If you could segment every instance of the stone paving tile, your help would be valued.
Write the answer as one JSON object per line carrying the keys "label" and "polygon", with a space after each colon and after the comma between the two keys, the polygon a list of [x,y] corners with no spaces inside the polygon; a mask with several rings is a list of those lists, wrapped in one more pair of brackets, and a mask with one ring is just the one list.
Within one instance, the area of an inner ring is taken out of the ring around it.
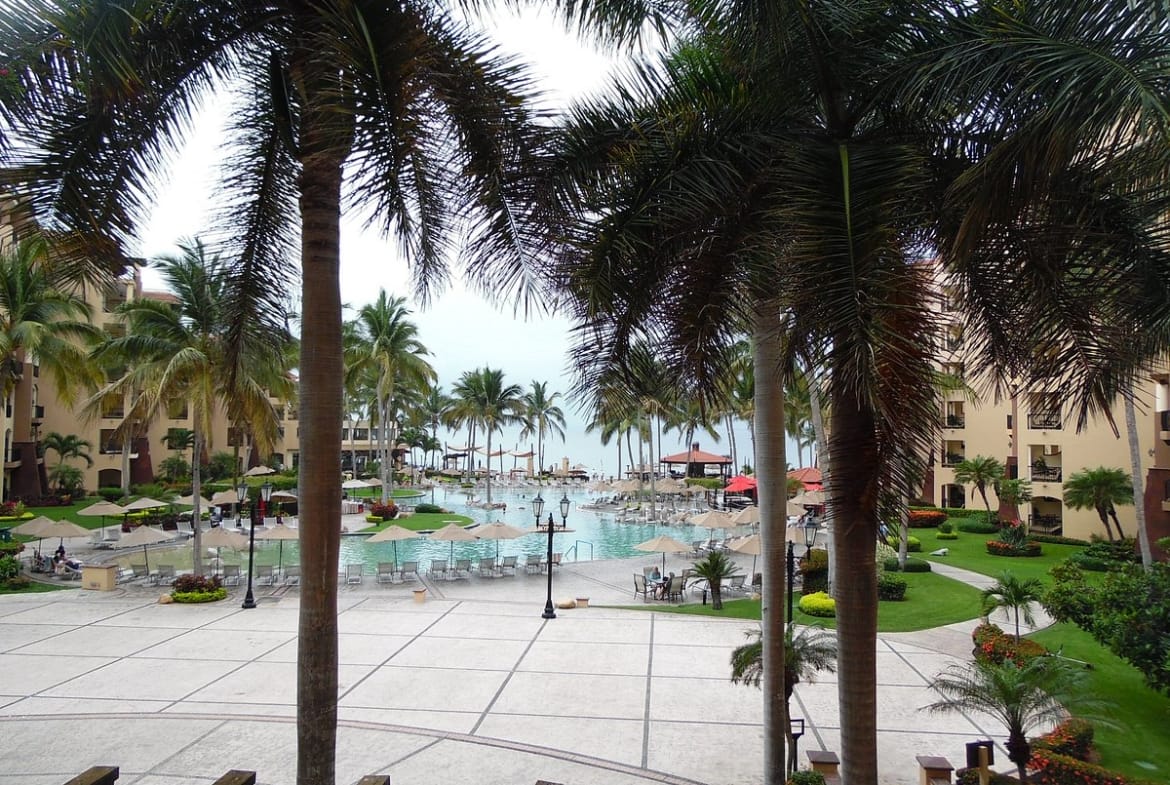
{"label": "stone paving tile", "polygon": [[427,632],[428,636],[455,638],[481,638],[493,640],[502,640],[506,639],[528,641],[535,637],[544,627],[545,621],[534,613],[518,616],[494,613],[496,608],[492,608],[482,615],[457,614],[453,611],[437,621]]}
{"label": "stone paving tile", "polygon": [[72,625],[7,623],[4,619],[0,618],[0,653],[15,650],[27,645],[38,641],[51,639],[58,635],[71,631],[76,628]]}
{"label": "stone paving tile", "polygon": [[[385,663],[391,656],[415,639],[405,635],[356,634],[340,634],[338,638],[339,652],[339,660],[344,663],[363,665],[379,665]],[[297,639],[293,639],[258,658],[262,661],[283,662],[297,662]]]}
{"label": "stone paving tile", "polygon": [[651,682],[651,695],[650,716],[651,720],[679,720],[701,718],[707,722],[752,724],[762,722],[762,699],[758,690],[731,683],[729,679],[708,679],[655,677]]}
{"label": "stone paving tile", "polygon": [[219,630],[201,629],[188,632],[146,649],[134,656],[141,657],[176,659],[184,658],[210,660],[249,661],[269,653],[291,641],[295,641],[295,634],[287,632],[244,630]]}
{"label": "stone paving tile", "polygon": [[591,719],[580,717],[541,717],[492,713],[487,716],[476,731],[477,736],[504,739],[535,745],[552,745],[559,749],[636,766],[641,766],[645,722],[638,720]]}
{"label": "stone paving tile", "polygon": [[11,674],[19,674],[20,686],[28,694],[38,693],[74,679],[115,661],[111,658],[88,657],[62,654],[53,656],[26,654],[2,654],[0,658],[0,672]]}
{"label": "stone paving tile", "polygon": [[366,722],[458,733],[470,733],[483,716],[480,712],[452,711],[423,711],[419,710],[370,708],[341,706],[339,710],[339,718],[344,721]]}
{"label": "stone paving tile", "polygon": [[440,663],[444,667],[472,670],[509,671],[515,667],[528,645],[527,641],[466,638],[462,639],[423,637],[409,643],[393,657],[389,664],[407,667],[430,667]]}
{"label": "stone paving tile", "polygon": [[172,660],[136,658],[115,661],[97,670],[93,670],[45,691],[44,695],[51,697],[114,698],[134,700],[178,700],[223,676],[238,667],[238,663],[197,660]]}
{"label": "stone paving tile", "polygon": [[657,676],[691,678],[730,679],[729,650],[724,648],[701,650],[685,645],[660,645],[656,641],[652,655],[652,675]]}
{"label": "stone paving tile", "polygon": [[368,611],[358,608],[341,613],[338,618],[339,633],[372,633],[414,636],[421,633],[436,622],[441,615],[437,613],[414,613],[396,609],[379,611],[375,610]]}
{"label": "stone paving tile", "polygon": [[[248,702],[264,704],[283,704],[296,705],[296,664],[277,662],[251,662],[237,668],[188,695],[186,699],[201,702]],[[371,665],[339,665],[338,674],[338,693],[343,694],[374,669]]]}
{"label": "stone paving tile", "polygon": [[450,710],[480,712],[485,710],[507,677],[504,671],[463,671],[451,669],[383,666],[370,673],[366,679],[343,696],[339,704],[348,707],[413,709],[418,710]]}
{"label": "stone paving tile", "polygon": [[25,715],[51,715],[62,714],[68,716],[74,716],[84,714],[105,714],[110,713],[141,714],[161,711],[170,705],[170,701],[127,700],[114,698],[102,699],[68,697],[58,698],[33,696],[25,698],[0,708],[0,715],[10,716]]}
{"label": "stone paving tile", "polygon": [[[68,719],[55,718],[49,723],[27,718],[5,720],[0,726],[4,733],[5,743],[11,749],[36,749],[36,756],[28,758],[6,755],[5,773],[23,772],[38,773],[48,764],[55,769],[66,768],[71,772],[61,782],[93,766],[116,765],[130,772],[151,770],[221,724],[218,719],[167,719],[165,732],[159,727],[164,721],[157,716],[144,718],[120,717],[117,722],[84,718]],[[209,761],[205,757],[197,767],[198,771],[206,768]]]}
{"label": "stone paving tile", "polygon": [[224,718],[229,716],[240,717],[254,717],[291,718],[296,717],[296,705],[291,702],[285,702],[269,704],[263,703],[202,701],[198,700],[185,700],[177,703],[168,703],[162,714],[203,715]]}
{"label": "stone paving tile", "polygon": [[207,629],[237,630],[278,631],[296,633],[298,628],[299,620],[299,612],[296,608],[279,607],[267,607],[258,613],[254,610],[245,612],[241,614],[232,614],[217,621],[212,622],[206,625]]}
{"label": "stone paving tile", "polygon": [[558,624],[551,622],[541,630],[541,639],[548,641],[565,641],[585,643],[648,643],[650,639],[651,618],[649,614],[628,614],[620,618],[611,619],[575,618],[572,624]]}
{"label": "stone paving tile", "polygon": [[150,604],[125,611],[94,623],[103,625],[117,627],[193,629],[223,619],[227,619],[245,612],[240,609],[238,604],[224,602],[181,606],[173,604]]}
{"label": "stone paving tile", "polygon": [[7,615],[2,619],[4,624],[21,623],[55,625],[77,625],[92,624],[127,611],[134,606],[126,604],[107,604],[99,602],[90,603],[78,602],[56,602],[48,607],[38,606]]}
{"label": "stone paving tile", "polygon": [[719,647],[726,650],[743,644],[746,639],[744,635],[746,631],[759,628],[758,623],[748,620],[715,620],[715,623],[704,623],[689,619],[675,619],[660,616],[655,619],[654,632],[654,645],[666,644]]}
{"label": "stone paving tile", "polygon": [[548,673],[528,673],[518,672],[512,676],[500,697],[492,708],[493,712],[512,714],[553,715],[579,717],[641,719],[645,712],[645,677]]}
{"label": "stone paving tile", "polygon": [[[711,785],[755,785],[763,781],[762,770],[763,728],[759,725],[717,725],[699,722],[651,722],[647,764],[651,768],[690,778]],[[722,754],[732,750],[735,754]]]}
{"label": "stone paving tile", "polygon": [[137,628],[131,635],[123,628],[93,625],[70,629],[49,639],[37,641],[16,649],[14,653],[51,655],[68,654],[80,656],[119,657],[131,655],[163,641],[183,634],[181,630],[171,629]]}
{"label": "stone paving tile", "polygon": [[542,640],[534,642],[518,666],[518,670],[565,673],[606,674],[643,676],[647,673],[649,657],[646,646],[633,644],[597,643],[591,645],[587,656],[583,656],[580,645],[572,642]]}

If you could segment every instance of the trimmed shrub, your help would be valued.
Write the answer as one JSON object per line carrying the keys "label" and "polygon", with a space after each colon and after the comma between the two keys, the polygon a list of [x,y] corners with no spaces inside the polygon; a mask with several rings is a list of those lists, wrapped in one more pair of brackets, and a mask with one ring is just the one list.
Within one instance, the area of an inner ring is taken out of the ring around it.
{"label": "trimmed shrub", "polygon": [[999,540],[990,540],[986,542],[986,549],[989,554],[998,556],[1013,557],[1038,557],[1042,555],[1042,548],[1039,543],[1031,542],[1026,542],[1021,548]]}
{"label": "trimmed shrub", "polygon": [[225,599],[228,595],[227,588],[221,588],[209,591],[204,591],[182,592],[172,591],[171,596],[175,603],[181,603],[192,604],[219,601]]}
{"label": "trimmed shrub", "polygon": [[14,557],[10,555],[0,556],[0,582],[5,582],[19,575],[21,568],[20,562]]}
{"label": "trimmed shrub", "polygon": [[1086,720],[1074,717],[1066,720],[1046,734],[1029,740],[1034,750],[1040,749],[1084,761],[1088,760],[1093,751],[1094,729],[1091,723]]}
{"label": "trimmed shrub", "polygon": [[824,592],[828,590],[828,552],[819,548],[810,551],[808,557],[799,563],[799,567],[802,577],[802,591],[807,593]]}
{"label": "trimmed shrub", "polygon": [[176,578],[172,586],[171,596],[176,603],[195,603],[210,602],[224,599],[227,595],[227,590],[221,587],[219,576],[212,577],[192,575],[181,575]]}
{"label": "trimmed shrub", "polygon": [[1000,530],[996,524],[988,523],[984,520],[977,520],[969,518],[962,518],[957,521],[958,531],[963,532],[981,534],[992,534],[996,533]]}
{"label": "trimmed shrub", "polygon": [[143,483],[143,484],[131,486],[131,490],[132,494],[143,497],[149,497],[155,499],[163,499],[167,493],[166,487],[160,483]]}
{"label": "trimmed shrub", "polygon": [[123,494],[120,487],[101,487],[97,489],[97,494],[106,501],[114,503],[121,499]]}
{"label": "trimmed shrub", "polygon": [[823,774],[817,771],[809,769],[802,769],[792,773],[787,780],[786,785],[826,785],[826,780]]}
{"label": "trimmed shrub", "polygon": [[908,524],[909,528],[932,528],[942,525],[947,519],[947,514],[939,509],[911,509],[908,515]]}
{"label": "trimmed shrub", "polygon": [[415,512],[424,514],[429,513],[433,514],[445,512],[443,508],[437,505],[426,503],[416,505]]}
{"label": "trimmed shrub", "polygon": [[803,613],[813,616],[831,618],[835,617],[835,601],[825,592],[821,591],[810,594],[806,594],[802,596],[799,602],[799,608]]}
{"label": "trimmed shrub", "polygon": [[[908,546],[907,548],[908,552],[921,552],[922,548],[921,541],[916,537],[908,536],[907,540]],[[896,549],[899,544],[899,538],[895,535],[891,535],[885,539],[887,544]]]}
{"label": "trimmed shrub", "polygon": [[923,559],[908,557],[906,560],[905,568],[901,569],[898,563],[897,557],[885,559],[882,566],[886,572],[932,572],[931,563]]}
{"label": "trimmed shrub", "polygon": [[1094,764],[1078,760],[1072,757],[1061,755],[1042,749],[1034,750],[1029,765],[1030,770],[1029,781],[1038,785],[1154,785],[1150,781],[1124,776]]}
{"label": "trimmed shrub", "polygon": [[959,539],[959,535],[954,532],[945,533],[941,532],[936,535],[937,540],[955,540]]}
{"label": "trimmed shrub", "polygon": [[1014,636],[1005,633],[996,625],[988,623],[979,626],[971,633],[975,647],[973,653],[976,661],[1000,664],[1010,660],[1019,666],[1036,657],[1048,654],[1047,650],[1042,644],[1027,638],[1021,639],[1018,645]]}
{"label": "trimmed shrub", "polygon": [[904,601],[907,588],[907,582],[902,578],[883,572],[879,574],[877,587],[879,600],[888,601]]}
{"label": "trimmed shrub", "polygon": [[948,520],[943,520],[937,527],[940,534],[952,534],[954,531],[954,523]]}
{"label": "trimmed shrub", "polygon": [[373,524],[378,524],[383,522],[382,518],[368,513],[365,517],[366,522]]}
{"label": "trimmed shrub", "polygon": [[1042,543],[1073,545],[1084,546],[1089,544],[1089,542],[1081,539],[1048,534],[1034,533],[1030,533],[1028,538],[1034,541]]}
{"label": "trimmed shrub", "polygon": [[398,506],[392,501],[385,504],[377,503],[373,503],[369,508],[370,515],[378,517],[382,521],[391,520],[397,516],[398,512]]}

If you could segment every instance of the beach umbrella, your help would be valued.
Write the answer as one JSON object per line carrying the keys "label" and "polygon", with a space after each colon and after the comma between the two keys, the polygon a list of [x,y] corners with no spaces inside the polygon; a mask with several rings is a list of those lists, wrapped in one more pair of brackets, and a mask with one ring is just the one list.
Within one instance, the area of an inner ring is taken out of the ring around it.
{"label": "beach umbrella", "polygon": [[737,524],[728,513],[716,510],[710,510],[694,517],[690,521],[693,525],[706,527],[711,530],[711,537],[715,529],[724,529],[735,528]]}
{"label": "beach umbrella", "polygon": [[344,489],[349,490],[372,487],[366,481],[358,479],[344,481],[341,486]]}
{"label": "beach umbrella", "polygon": [[286,499],[295,500],[298,498],[296,494],[289,491],[279,490],[281,491],[274,491],[271,495],[271,499]]}
{"label": "beach umbrella", "polygon": [[54,525],[56,522],[44,516],[38,516],[10,529],[11,533],[37,537],[38,541],[36,551],[40,552],[41,543],[45,535],[43,534],[44,530]]}
{"label": "beach umbrella", "polygon": [[[185,505],[189,505],[194,506],[196,498],[193,493],[186,496],[176,496],[173,502],[174,504]],[[202,504],[206,504],[207,500],[200,496],[199,499]]]}
{"label": "beach umbrella", "polygon": [[135,547],[140,545],[143,547],[144,559],[147,571],[149,573],[149,564],[147,556],[147,545],[173,540],[173,535],[148,526],[139,526],[132,532],[123,537],[116,543],[116,547]]}
{"label": "beach umbrella", "polygon": [[451,549],[449,561],[454,562],[453,556],[454,542],[459,541],[477,541],[477,536],[455,522],[452,522],[447,525],[431,533],[430,539],[435,540],[451,542]]}
{"label": "beach umbrella", "polygon": [[248,547],[248,539],[240,533],[223,527],[216,527],[201,536],[202,544],[207,547],[214,547],[216,551],[216,564],[215,571],[218,572],[219,560],[219,551],[221,547],[227,547],[238,550]]}
{"label": "beach umbrella", "polygon": [[394,550],[395,568],[397,569],[398,561],[397,542],[401,540],[414,539],[420,537],[420,533],[406,528],[396,524],[393,524],[378,532],[368,539],[367,542],[372,543],[385,542],[389,541],[394,543]]}
{"label": "beach umbrella", "polygon": [[[824,491],[813,490],[811,491],[805,491],[792,498],[789,502],[802,508],[807,507],[823,506],[825,504]],[[800,514],[804,513],[803,508]]]}
{"label": "beach umbrella", "polygon": [[45,538],[59,537],[63,545],[63,538],[72,538],[83,537],[88,538],[92,535],[92,531],[67,520],[62,520],[54,523],[50,526],[45,526],[41,531],[41,536]]}
{"label": "beach umbrella", "polygon": [[637,550],[649,552],[658,552],[662,553],[662,574],[666,575],[665,566],[665,557],[667,553],[679,553],[691,551],[691,546],[684,544],[664,534],[647,541],[633,546]]}
{"label": "beach umbrella", "polygon": [[526,535],[530,532],[509,525],[502,522],[492,522],[476,528],[474,532],[475,536],[479,539],[491,539],[496,541],[496,558],[498,561],[499,555],[499,541],[505,539],[515,539]]}
{"label": "beach umbrella", "polygon": [[127,511],[133,511],[146,510],[167,507],[168,503],[155,500],[148,497],[143,497],[128,504],[123,508]]}
{"label": "beach umbrella", "polygon": [[283,545],[283,541],[288,540],[295,540],[299,539],[299,530],[291,528],[283,524],[276,524],[276,525],[259,529],[254,535],[256,539],[279,541],[278,566],[278,572],[282,567]]}
{"label": "beach umbrella", "polygon": [[786,506],[786,512],[788,516],[797,517],[803,516],[807,512],[804,508],[797,504],[794,504],[792,500],[788,500]]}
{"label": "beach umbrella", "polygon": [[736,540],[729,544],[729,549],[739,553],[748,554],[753,556],[752,569],[750,574],[754,577],[757,558],[761,551],[761,539],[759,534],[753,534],[746,537]]}
{"label": "beach umbrella", "polygon": [[251,477],[275,474],[275,470],[270,467],[262,465],[258,465],[247,470],[244,474],[244,476]]}
{"label": "beach umbrella", "polygon": [[750,525],[760,523],[761,520],[758,506],[751,505],[740,510],[730,517],[736,525]]}
{"label": "beach umbrella", "polygon": [[210,503],[215,506],[230,504],[240,504],[241,500],[235,488],[216,492],[211,498]]}
{"label": "beach umbrella", "polygon": [[125,514],[126,508],[109,501],[101,501],[77,511],[77,515],[83,516],[106,517],[121,516]]}
{"label": "beach umbrella", "polygon": [[740,493],[750,490],[755,490],[757,486],[757,481],[755,478],[743,475],[737,475],[730,479],[728,485],[724,487],[724,491],[735,493]]}

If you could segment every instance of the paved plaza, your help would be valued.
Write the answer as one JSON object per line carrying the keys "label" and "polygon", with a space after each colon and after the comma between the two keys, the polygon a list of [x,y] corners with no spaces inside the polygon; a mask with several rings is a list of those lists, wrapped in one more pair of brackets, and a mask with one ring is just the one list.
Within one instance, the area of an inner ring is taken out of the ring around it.
{"label": "paved plaza", "polygon": [[[606,607],[635,604],[630,576],[646,559],[569,564],[557,570],[555,597],[590,597],[590,607],[558,611],[556,620],[542,620],[545,578],[539,575],[429,583],[426,603],[413,602],[412,584],[382,586],[371,579],[339,589],[340,645],[338,783],[354,783],[364,774],[389,773],[396,785],[467,782],[483,785],[530,785],[538,779],[593,785],[658,783],[744,785],[761,781],[762,711],[760,691],[730,684],[728,658],[755,623]],[[0,724],[5,742],[0,785],[58,785],[91,765],[119,765],[125,785],[205,785],[230,768],[257,770],[259,783],[289,785],[295,782],[295,672],[298,590],[261,587],[256,610],[240,609],[241,588],[225,602],[202,605],[160,605],[160,588],[128,587],[112,592],[75,591],[0,597]],[[929,714],[919,709],[937,698],[927,684],[949,662],[964,660],[970,654],[970,623],[925,632],[881,636],[878,645],[879,752],[883,783],[917,783],[916,754],[934,754],[961,764],[965,741],[1003,737],[1003,730],[985,717]],[[797,687],[792,710],[809,724],[800,749],[839,750],[835,675],[827,673]]]}

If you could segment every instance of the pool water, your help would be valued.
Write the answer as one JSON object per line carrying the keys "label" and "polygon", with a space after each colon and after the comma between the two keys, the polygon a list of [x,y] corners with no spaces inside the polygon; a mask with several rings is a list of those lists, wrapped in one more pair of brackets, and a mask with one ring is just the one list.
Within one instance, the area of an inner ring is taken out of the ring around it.
{"label": "pool water", "polygon": [[[568,489],[567,495],[572,503],[567,520],[569,532],[554,533],[553,550],[563,554],[563,561],[623,558],[649,555],[634,548],[637,544],[663,534],[687,544],[711,536],[711,530],[701,526],[619,522],[613,512],[578,509],[578,505],[593,501],[596,495],[578,489]],[[547,553],[547,534],[531,534],[512,540],[488,540],[455,543],[432,540],[426,535],[411,540],[370,544],[366,535],[344,536],[340,545],[340,564],[360,563],[372,573],[381,561],[416,561],[425,569],[434,559],[477,559],[495,555],[524,557]],[[435,503],[456,514],[465,515],[480,523],[499,520],[521,529],[532,528],[536,522],[529,506],[537,488],[508,488],[496,490],[493,486],[492,501],[506,503],[506,510],[487,510],[470,505],[468,494],[454,489],[436,489]],[[258,564],[296,564],[299,560],[299,543],[294,541],[277,542],[257,540],[255,559]],[[174,564],[178,570],[191,568],[191,550],[189,546],[150,551],[150,564]],[[544,489],[541,495],[545,498],[544,519],[551,512],[559,526],[560,520],[559,500],[565,491],[558,487]],[[247,551],[236,552],[225,548],[218,554],[224,563],[237,564],[247,560]],[[142,551],[119,553],[118,563],[142,562]],[[747,528],[739,530],[715,531],[716,537],[747,532]],[[214,566],[214,555],[209,555],[209,563]],[[482,487],[475,492],[482,498]]]}

